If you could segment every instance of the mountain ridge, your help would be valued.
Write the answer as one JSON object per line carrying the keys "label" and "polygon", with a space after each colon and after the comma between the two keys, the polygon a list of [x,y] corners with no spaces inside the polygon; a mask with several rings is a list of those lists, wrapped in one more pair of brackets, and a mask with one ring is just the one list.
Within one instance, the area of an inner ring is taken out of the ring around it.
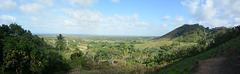
{"label": "mountain ridge", "polygon": [[175,39],[179,41],[188,42],[197,42],[197,41],[202,39],[205,38],[212,36],[216,33],[217,33],[221,30],[225,30],[227,28],[225,27],[217,27],[210,29],[208,28],[210,27],[204,27],[203,25],[195,24],[185,24],[173,30],[162,36],[151,39],[154,40],[159,40],[166,39],[170,40]]}

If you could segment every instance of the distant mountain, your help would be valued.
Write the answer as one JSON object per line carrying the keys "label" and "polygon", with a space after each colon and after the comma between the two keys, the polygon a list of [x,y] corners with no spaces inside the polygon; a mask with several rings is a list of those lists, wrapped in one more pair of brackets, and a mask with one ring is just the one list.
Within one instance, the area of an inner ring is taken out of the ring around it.
{"label": "distant mountain", "polygon": [[188,24],[184,24],[184,25],[179,27],[168,33],[160,37],[157,37],[152,40],[155,40],[168,39],[172,40],[173,39],[180,41],[187,42],[196,42],[204,37],[205,38],[212,36],[220,30],[223,30],[227,28],[223,27],[218,27],[210,29],[207,27],[205,28],[204,26],[197,24],[191,24],[193,25]]}

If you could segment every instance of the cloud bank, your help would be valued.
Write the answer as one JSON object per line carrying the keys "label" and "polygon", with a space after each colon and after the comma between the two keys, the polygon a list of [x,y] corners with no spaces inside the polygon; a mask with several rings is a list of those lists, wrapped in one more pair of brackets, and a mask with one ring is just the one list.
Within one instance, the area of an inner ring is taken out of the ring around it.
{"label": "cloud bank", "polygon": [[189,8],[190,16],[195,19],[195,20],[201,24],[203,24],[211,27],[224,26],[234,26],[240,23],[238,19],[240,18],[240,8],[239,10],[240,5],[240,1],[238,0],[185,0],[181,2],[182,5],[187,7]]}

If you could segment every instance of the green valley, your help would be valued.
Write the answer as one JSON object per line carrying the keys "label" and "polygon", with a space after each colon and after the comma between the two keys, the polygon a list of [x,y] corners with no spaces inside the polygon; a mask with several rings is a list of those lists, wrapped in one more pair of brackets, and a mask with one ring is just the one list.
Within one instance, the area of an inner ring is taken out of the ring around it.
{"label": "green valley", "polygon": [[[239,26],[231,28],[222,27],[218,28],[209,29],[202,26],[198,24],[188,25],[186,24],[160,37],[134,36],[112,36],[90,35],[69,35],[43,34],[33,35],[29,30],[25,30],[20,26],[16,24],[11,24],[9,25],[2,25],[1,28],[1,69],[1,73],[9,73],[13,72],[20,73],[86,73],[162,73],[175,73],[194,73],[198,68],[196,61],[200,61],[214,57],[226,55],[230,53],[239,56],[235,51],[239,51],[239,34],[240,36]],[[238,61],[239,59],[230,58]]]}

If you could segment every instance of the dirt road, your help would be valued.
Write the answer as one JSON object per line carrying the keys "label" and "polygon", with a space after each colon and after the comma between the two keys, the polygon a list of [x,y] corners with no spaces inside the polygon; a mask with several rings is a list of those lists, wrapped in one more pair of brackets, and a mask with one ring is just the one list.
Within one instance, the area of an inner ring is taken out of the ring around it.
{"label": "dirt road", "polygon": [[199,62],[199,67],[196,73],[193,74],[231,74],[230,68],[229,70],[228,67],[226,67],[225,61],[226,63],[226,58],[224,57],[216,57],[218,58],[213,58],[205,60]]}

